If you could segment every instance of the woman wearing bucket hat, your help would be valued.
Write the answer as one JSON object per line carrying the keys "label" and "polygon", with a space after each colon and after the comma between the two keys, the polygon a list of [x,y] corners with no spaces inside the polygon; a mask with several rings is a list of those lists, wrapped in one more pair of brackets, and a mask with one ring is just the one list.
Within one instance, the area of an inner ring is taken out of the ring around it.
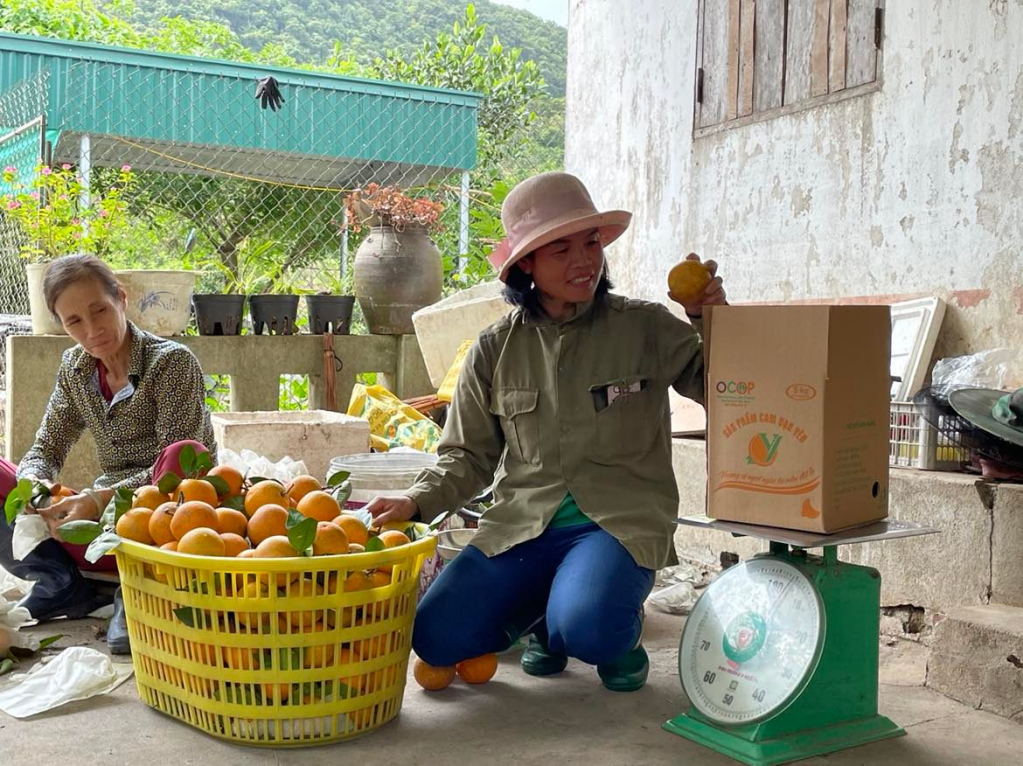
{"label": "woman wearing bucket hat", "polygon": [[[665,306],[612,295],[603,248],[624,233],[632,216],[624,211],[598,212],[582,182],[567,173],[545,173],[522,182],[508,194],[501,211],[507,239],[490,255],[509,300],[519,309],[482,332],[465,361],[438,452],[440,458],[403,497],[377,498],[368,508],[378,523],[414,518],[431,519],[462,506],[496,478],[494,505],[488,510],[472,543],[442,571],[418,608],[412,646],[422,661],[440,667],[506,649],[525,633],[533,634],[521,663],[527,674],[548,675],[563,671],[570,656],[596,666],[604,685],[615,691],[632,691],[644,686],[649,664],[641,643],[642,606],[653,585],[655,570],[675,562],[673,537],[679,501],[671,461],[668,387],[696,400],[703,400],[703,347],[697,329],[674,316]],[[715,277],[699,299],[682,304],[697,327],[705,305],[726,303],[720,279]]]}

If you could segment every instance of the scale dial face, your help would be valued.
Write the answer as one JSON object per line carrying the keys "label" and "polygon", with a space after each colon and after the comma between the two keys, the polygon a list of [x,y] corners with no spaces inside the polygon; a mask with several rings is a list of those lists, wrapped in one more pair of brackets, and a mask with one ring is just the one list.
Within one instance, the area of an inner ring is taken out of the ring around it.
{"label": "scale dial face", "polygon": [[679,655],[680,676],[685,693],[696,709],[710,720],[723,726],[756,723],[778,714],[794,700],[814,673],[824,643],[825,625],[824,609],[817,588],[801,570],[780,558],[766,557],[752,559],[727,569],[700,598],[684,626]]}

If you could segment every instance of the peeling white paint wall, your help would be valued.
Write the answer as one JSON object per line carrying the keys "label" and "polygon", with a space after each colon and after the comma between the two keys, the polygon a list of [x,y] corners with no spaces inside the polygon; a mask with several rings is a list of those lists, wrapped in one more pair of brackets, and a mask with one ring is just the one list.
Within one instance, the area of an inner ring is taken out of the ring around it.
{"label": "peeling white paint wall", "polygon": [[690,250],[719,260],[733,301],[777,301],[934,293],[951,301],[941,343],[943,353],[956,353],[999,345],[1023,345],[1023,0],[888,0],[879,92],[693,140],[693,121],[697,4],[695,0],[571,0],[566,165],[589,185],[598,205],[633,210],[633,227],[609,252],[613,276],[622,293],[663,301],[667,270]]}

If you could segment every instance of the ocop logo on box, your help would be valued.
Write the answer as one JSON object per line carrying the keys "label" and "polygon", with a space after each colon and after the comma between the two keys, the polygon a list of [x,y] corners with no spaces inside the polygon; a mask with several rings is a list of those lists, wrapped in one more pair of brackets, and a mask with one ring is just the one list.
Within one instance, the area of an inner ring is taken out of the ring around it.
{"label": "ocop logo on box", "polygon": [[756,384],[751,381],[719,381],[716,385],[716,390],[719,395],[742,396],[742,397],[751,396]]}

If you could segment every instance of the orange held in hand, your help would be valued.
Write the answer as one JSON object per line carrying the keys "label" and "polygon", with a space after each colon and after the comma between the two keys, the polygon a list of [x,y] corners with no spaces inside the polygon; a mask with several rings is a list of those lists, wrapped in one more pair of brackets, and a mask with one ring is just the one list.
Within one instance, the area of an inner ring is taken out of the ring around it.
{"label": "orange held in hand", "polygon": [[712,277],[706,266],[698,261],[686,260],[673,267],[669,273],[668,278],[669,289],[674,298],[681,302],[695,302],[701,298],[711,281]]}
{"label": "orange held in hand", "polygon": [[498,663],[496,654],[491,653],[461,662],[456,665],[457,674],[468,684],[483,684],[491,680],[497,671]]}
{"label": "orange held in hand", "polygon": [[414,677],[422,688],[429,691],[439,691],[449,686],[455,678],[456,670],[454,666],[440,667],[432,666],[417,658],[414,665]]}

